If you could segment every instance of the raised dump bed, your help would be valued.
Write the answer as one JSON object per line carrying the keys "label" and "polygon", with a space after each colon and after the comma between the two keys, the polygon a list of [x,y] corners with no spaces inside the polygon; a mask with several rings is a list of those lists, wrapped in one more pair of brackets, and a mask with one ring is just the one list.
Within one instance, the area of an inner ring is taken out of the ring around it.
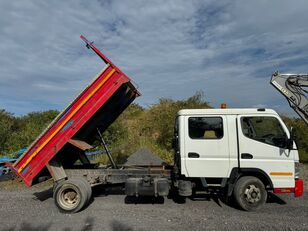
{"label": "raised dump bed", "polygon": [[92,49],[106,64],[102,71],[97,75],[93,82],[84,89],[50,124],[44,132],[30,145],[26,151],[10,168],[24,181],[28,187],[35,183],[39,176],[49,172],[54,177],[56,168],[50,167],[50,161],[57,158],[61,160],[62,167],[70,167],[79,159],[85,164],[88,162],[83,150],[89,149],[94,141],[98,130],[102,133],[123,111],[140,94],[132,83],[130,78],[126,75],[90,42],[85,37],[81,36],[81,39],[85,41],[88,48]]}

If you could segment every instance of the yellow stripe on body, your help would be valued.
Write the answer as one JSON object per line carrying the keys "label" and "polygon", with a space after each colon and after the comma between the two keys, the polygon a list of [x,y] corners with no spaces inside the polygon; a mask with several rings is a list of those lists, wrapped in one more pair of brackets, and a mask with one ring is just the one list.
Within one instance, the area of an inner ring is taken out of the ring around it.
{"label": "yellow stripe on body", "polygon": [[46,145],[64,126],[76,113],[89,99],[93,96],[106,81],[110,78],[115,71],[115,69],[112,69],[110,73],[106,76],[104,80],[96,86],[96,87],[74,110],[58,127],[52,134],[52,135],[48,137],[48,139],[35,150],[31,155],[18,170],[18,173],[20,173],[28,164]]}
{"label": "yellow stripe on body", "polygon": [[291,172],[270,172],[270,175],[273,176],[291,176],[294,174]]}

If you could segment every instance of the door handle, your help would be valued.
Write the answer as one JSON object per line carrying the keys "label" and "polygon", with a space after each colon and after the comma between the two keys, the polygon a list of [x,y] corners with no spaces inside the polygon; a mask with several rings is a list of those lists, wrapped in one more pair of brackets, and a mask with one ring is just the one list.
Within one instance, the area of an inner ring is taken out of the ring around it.
{"label": "door handle", "polygon": [[201,156],[197,153],[193,152],[189,152],[188,155],[189,158],[198,158]]}
{"label": "door handle", "polygon": [[253,159],[253,155],[249,153],[242,153],[241,155],[241,159]]}

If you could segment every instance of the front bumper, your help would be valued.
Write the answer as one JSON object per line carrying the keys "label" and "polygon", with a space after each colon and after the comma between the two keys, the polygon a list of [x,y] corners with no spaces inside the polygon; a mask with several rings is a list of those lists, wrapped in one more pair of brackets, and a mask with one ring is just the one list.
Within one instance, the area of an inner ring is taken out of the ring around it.
{"label": "front bumper", "polygon": [[303,194],[304,188],[303,184],[303,180],[299,179],[296,179],[295,181],[294,196],[297,197],[301,197]]}
{"label": "front bumper", "polygon": [[295,187],[293,188],[275,188],[274,187],[273,192],[277,194],[284,193],[294,193],[294,196],[297,197],[301,197],[303,194],[304,188],[303,184],[303,180],[299,179],[295,179]]}

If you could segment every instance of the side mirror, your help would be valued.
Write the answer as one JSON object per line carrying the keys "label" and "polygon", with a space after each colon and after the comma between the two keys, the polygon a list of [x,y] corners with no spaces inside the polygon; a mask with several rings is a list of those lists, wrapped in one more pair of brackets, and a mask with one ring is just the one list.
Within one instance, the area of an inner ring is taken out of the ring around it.
{"label": "side mirror", "polygon": [[176,145],[176,140],[174,136],[172,139],[172,148],[175,149]]}
{"label": "side mirror", "polygon": [[293,150],[293,138],[292,140],[291,138],[287,140],[286,148],[290,150]]}
{"label": "side mirror", "polygon": [[179,149],[178,148],[178,139],[177,141],[178,138],[176,134],[172,139],[172,148],[175,150]]}
{"label": "side mirror", "polygon": [[290,132],[290,137],[287,142],[287,147],[289,150],[293,150],[293,145],[295,138],[295,133],[294,133],[295,131],[293,127],[291,127]]}

